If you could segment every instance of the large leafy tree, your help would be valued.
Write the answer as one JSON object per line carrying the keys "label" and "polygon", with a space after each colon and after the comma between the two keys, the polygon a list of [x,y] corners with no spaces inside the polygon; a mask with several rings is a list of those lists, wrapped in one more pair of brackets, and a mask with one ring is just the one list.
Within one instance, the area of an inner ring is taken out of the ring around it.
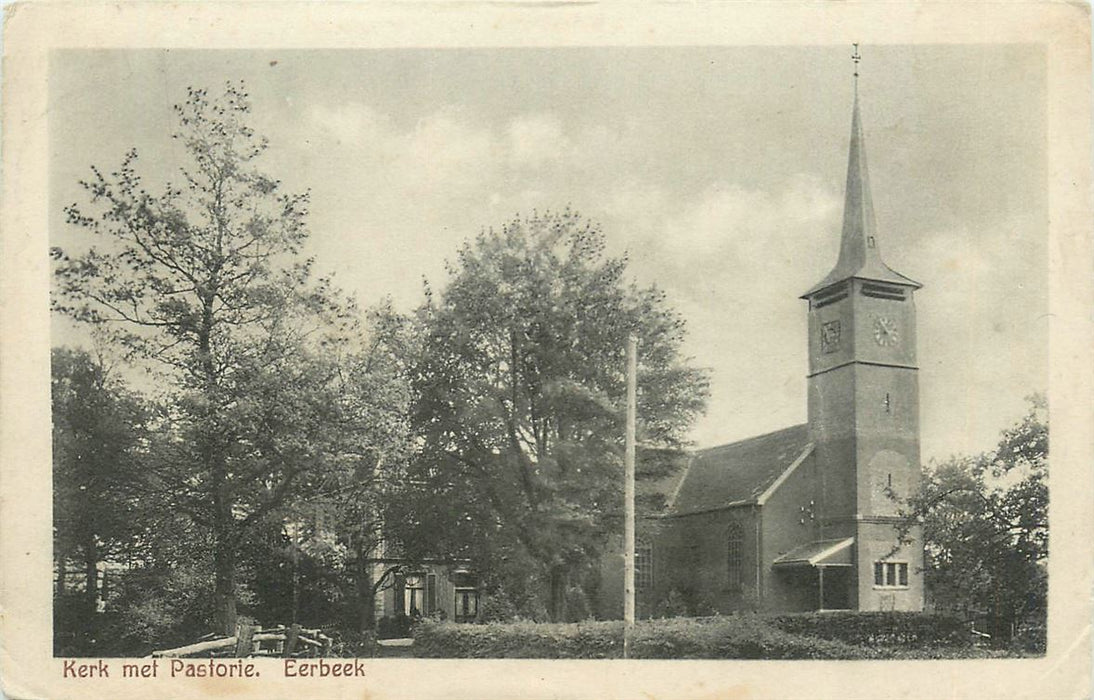
{"label": "large leafy tree", "polygon": [[926,581],[932,602],[943,610],[984,618],[994,639],[1005,642],[1025,625],[1043,632],[1047,583],[1045,565],[1048,555],[1047,517],[1048,425],[1044,398],[1031,396],[1029,411],[1019,423],[1003,432],[998,447],[979,456],[954,458],[928,468],[919,493],[910,501],[907,513],[922,522],[927,561]]}
{"label": "large leafy tree", "polygon": [[[681,354],[684,324],[657,289],[640,289],[625,280],[626,260],[604,255],[604,236],[597,226],[570,210],[518,218],[467,243],[449,267],[450,279],[440,298],[430,297],[420,311],[421,349],[414,376],[416,393],[415,426],[423,445],[412,479],[412,497],[388,514],[410,552],[469,556],[510,592],[558,619],[565,619],[567,591],[581,588],[580,576],[601,553],[611,533],[621,531],[623,422],[625,414],[625,342],[632,332],[639,339],[639,438],[648,455],[664,455],[683,446],[686,429],[704,406],[708,383],[705,371],[690,367]],[[642,475],[659,476],[672,460],[644,459]]]}
{"label": "large leafy tree", "polygon": [[[140,534],[138,525],[140,464],[147,449],[148,407],[117,378],[100,359],[85,351],[60,348],[52,352],[53,478],[54,554],[57,570],[57,599],[64,609],[74,608],[72,618],[59,620],[58,636],[83,636],[96,609],[99,596],[99,565],[106,560],[116,560],[128,554]],[[70,563],[78,563],[82,571],[82,590],[76,606],[66,605],[67,586]]]}
{"label": "large leafy tree", "polygon": [[286,508],[301,494],[323,486],[331,472],[363,458],[356,442],[361,424],[343,361],[357,335],[352,304],[341,299],[328,280],[314,280],[310,261],[299,258],[306,236],[307,194],[284,193],[279,182],[256,167],[268,143],[248,126],[249,101],[242,85],[229,84],[220,97],[211,98],[205,90],[190,89],[185,103],[177,106],[181,186],[168,184],[153,195],[139,173],[137,151],[127,152],[118,170],[108,175],[96,169],[83,185],[90,201],[67,208],[69,223],[86,232],[91,243],[53,252],[56,262],[55,308],[89,324],[147,366],[162,369],[167,398],[160,425],[160,449],[148,479],[165,511],[182,514],[210,536],[217,626],[229,633],[235,627],[238,553],[251,532],[261,524],[284,519]]}
{"label": "large leafy tree", "polygon": [[382,582],[374,580],[371,559],[378,555],[385,538],[384,504],[401,485],[406,466],[415,449],[409,426],[410,391],[406,380],[406,358],[413,354],[415,334],[410,320],[394,311],[389,300],[369,310],[361,346],[340,360],[342,388],[340,392],[341,434],[346,440],[340,451],[344,457],[325,472],[323,480],[295,499],[287,510],[289,526],[285,530],[291,567],[297,574],[291,584],[280,587],[293,592],[293,621],[299,605],[299,572],[303,564],[311,564],[339,582],[338,597],[351,602],[351,614],[362,630],[374,627],[375,595]]}

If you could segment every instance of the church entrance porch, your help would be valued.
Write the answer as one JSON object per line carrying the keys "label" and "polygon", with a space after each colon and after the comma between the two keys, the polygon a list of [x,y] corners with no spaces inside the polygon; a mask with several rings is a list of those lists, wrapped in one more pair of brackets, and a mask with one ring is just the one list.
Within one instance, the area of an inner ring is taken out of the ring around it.
{"label": "church entrance porch", "polygon": [[816,566],[818,581],[818,610],[846,610],[851,608],[850,601],[850,587],[852,578],[851,573],[852,569],[850,565]]}
{"label": "church entrance porch", "polygon": [[853,566],[851,560],[851,554],[854,537],[834,540],[819,540],[797,547],[777,558],[773,563],[773,568],[795,586],[809,589],[808,596],[812,608],[819,611],[830,610],[845,610],[851,608],[851,591]]}

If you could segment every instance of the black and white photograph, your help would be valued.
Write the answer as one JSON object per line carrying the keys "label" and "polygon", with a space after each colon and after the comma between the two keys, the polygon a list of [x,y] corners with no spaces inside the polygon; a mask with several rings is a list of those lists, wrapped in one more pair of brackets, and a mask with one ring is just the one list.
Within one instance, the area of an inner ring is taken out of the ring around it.
{"label": "black and white photograph", "polygon": [[[1060,269],[1090,248],[1059,243],[1057,51],[1049,40],[895,41],[828,29],[822,42],[550,41],[334,46],[63,45],[46,51],[40,198],[34,262],[42,336],[36,367],[48,367],[48,389],[35,404],[47,457],[35,468],[47,545],[26,584],[44,608],[36,617],[59,689],[126,677],[163,696],[295,680],[304,697],[327,692],[416,693],[370,682],[444,659],[482,675],[494,660],[706,661],[712,671],[680,696],[742,692],[730,670],[747,661],[869,662],[962,662],[1002,669],[1085,655],[1085,677],[1052,683],[1080,698],[1089,679],[1090,641],[1050,635],[1072,592],[1090,585],[1061,579],[1060,551],[1083,552],[1078,524],[1058,517],[1091,484],[1059,428],[1090,374],[1057,363],[1089,364],[1089,346],[1061,358],[1056,325],[1081,306],[1073,337],[1088,337],[1089,299],[1059,304]],[[601,680],[544,696],[632,697]],[[782,694],[769,685],[757,697],[808,697],[808,681]],[[977,685],[953,680],[953,698]],[[436,697],[462,697],[459,682]]]}

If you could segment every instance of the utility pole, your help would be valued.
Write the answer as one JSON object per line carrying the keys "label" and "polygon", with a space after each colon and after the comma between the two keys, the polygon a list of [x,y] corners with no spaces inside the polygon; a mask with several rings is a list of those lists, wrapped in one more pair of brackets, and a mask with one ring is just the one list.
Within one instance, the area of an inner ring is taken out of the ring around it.
{"label": "utility pole", "polygon": [[627,346],[627,407],[625,437],[625,455],[624,459],[625,475],[624,493],[625,503],[624,548],[624,635],[623,657],[629,659],[635,620],[635,489],[636,393],[637,339],[633,334],[628,337]]}

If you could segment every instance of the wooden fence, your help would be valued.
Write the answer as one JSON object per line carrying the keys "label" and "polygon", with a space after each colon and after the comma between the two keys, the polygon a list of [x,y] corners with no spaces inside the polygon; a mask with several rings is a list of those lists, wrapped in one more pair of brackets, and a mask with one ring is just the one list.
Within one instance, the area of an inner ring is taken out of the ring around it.
{"label": "wooden fence", "polygon": [[262,629],[253,625],[240,624],[234,636],[207,635],[195,643],[177,648],[153,651],[150,657],[255,657],[259,656],[282,657],[325,657],[331,655],[333,639],[317,629],[304,629],[298,623],[290,626],[279,625],[273,628]]}

